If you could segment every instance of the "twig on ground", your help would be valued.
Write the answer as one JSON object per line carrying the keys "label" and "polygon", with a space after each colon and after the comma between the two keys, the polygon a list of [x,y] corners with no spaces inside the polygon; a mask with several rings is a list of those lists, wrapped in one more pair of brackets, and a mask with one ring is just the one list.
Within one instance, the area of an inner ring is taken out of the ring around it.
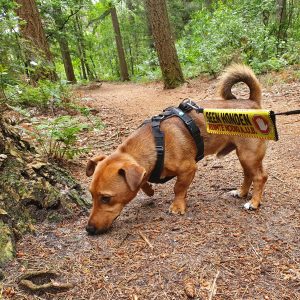
{"label": "twig on ground", "polygon": [[242,300],[244,296],[245,295],[249,288],[249,285],[247,285],[241,297]]}
{"label": "twig on ground", "polygon": [[255,254],[260,261],[261,259],[261,258],[257,251],[256,250],[250,240],[249,243]]}
{"label": "twig on ground", "polygon": [[140,231],[139,232],[140,235],[143,239],[148,245],[151,249],[154,249],[154,247],[150,242],[146,236]]}
{"label": "twig on ground", "polygon": [[287,184],[287,182],[278,177],[274,175],[271,175],[273,178],[285,184]]}
{"label": "twig on ground", "polygon": [[212,299],[215,294],[216,290],[216,282],[218,277],[220,273],[220,271],[218,271],[214,279],[213,283],[211,287],[210,295],[209,296],[209,300],[213,300]]}
{"label": "twig on ground", "polygon": [[287,182],[280,178],[275,175],[271,174],[272,177],[277,180],[283,183],[288,186],[292,187],[296,189],[299,189],[296,187],[292,184],[288,182]]}
{"label": "twig on ground", "polygon": [[130,235],[130,233],[127,233],[125,236],[117,246],[118,249],[120,246],[122,246],[122,245],[125,241]]}

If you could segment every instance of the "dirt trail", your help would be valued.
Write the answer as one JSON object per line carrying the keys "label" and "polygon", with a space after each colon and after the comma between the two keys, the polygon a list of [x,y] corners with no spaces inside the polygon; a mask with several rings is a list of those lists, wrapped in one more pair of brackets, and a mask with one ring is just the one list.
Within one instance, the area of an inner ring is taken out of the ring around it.
{"label": "dirt trail", "polygon": [[[270,142],[265,163],[269,176],[262,205],[258,211],[250,212],[241,209],[245,199],[235,199],[227,195],[227,191],[234,189],[241,183],[242,170],[234,153],[221,160],[209,158],[199,162],[198,172],[188,193],[189,211],[183,216],[174,216],[167,213],[173,194],[173,181],[161,186],[157,185],[155,195],[150,199],[141,193],[124,210],[109,233],[95,237],[87,236],[84,231],[87,215],[58,224],[39,225],[35,236],[26,236],[18,245],[18,258],[7,267],[3,293],[11,288],[13,293],[7,295],[13,299],[36,299],[18,286],[16,277],[29,269],[54,268],[62,274],[62,280],[74,283],[74,288],[64,293],[38,295],[41,299],[186,299],[186,287],[195,288],[195,299],[300,299],[300,237],[299,233],[300,163],[299,153],[300,137],[300,116],[278,117],[279,142]],[[176,105],[183,99],[189,97],[198,102],[205,98],[213,98],[217,81],[197,78],[180,88],[170,91],[163,91],[161,83],[141,84],[117,84],[105,83],[97,90],[80,91],[82,102],[99,110],[98,115],[107,126],[104,130],[89,135],[84,141],[93,148],[89,156],[102,151],[108,153],[127,135],[146,118],[158,113],[167,106]],[[300,107],[300,82],[276,83],[263,91],[264,106],[278,112]],[[85,158],[72,168],[75,176],[85,184],[90,181],[84,177]],[[237,91],[243,96],[247,96],[247,90],[240,86]],[[142,236],[146,236],[153,245],[153,249],[146,243]]]}

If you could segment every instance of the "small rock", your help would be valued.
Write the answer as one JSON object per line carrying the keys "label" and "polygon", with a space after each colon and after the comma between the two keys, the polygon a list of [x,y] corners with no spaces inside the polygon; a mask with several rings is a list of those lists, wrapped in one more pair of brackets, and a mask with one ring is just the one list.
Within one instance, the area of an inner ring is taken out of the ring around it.
{"label": "small rock", "polygon": [[0,161],[4,161],[7,157],[7,155],[5,154],[0,154]]}
{"label": "small rock", "polygon": [[2,163],[7,159],[7,155],[3,154],[0,154],[0,167]]}

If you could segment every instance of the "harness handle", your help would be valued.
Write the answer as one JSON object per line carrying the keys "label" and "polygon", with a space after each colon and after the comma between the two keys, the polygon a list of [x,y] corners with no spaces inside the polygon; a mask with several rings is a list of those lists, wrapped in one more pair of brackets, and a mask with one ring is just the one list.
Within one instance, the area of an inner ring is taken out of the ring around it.
{"label": "harness handle", "polygon": [[185,112],[192,111],[190,110],[194,110],[198,113],[203,113],[204,109],[199,107],[195,102],[188,98],[186,99],[185,99],[180,103],[179,108],[180,109]]}

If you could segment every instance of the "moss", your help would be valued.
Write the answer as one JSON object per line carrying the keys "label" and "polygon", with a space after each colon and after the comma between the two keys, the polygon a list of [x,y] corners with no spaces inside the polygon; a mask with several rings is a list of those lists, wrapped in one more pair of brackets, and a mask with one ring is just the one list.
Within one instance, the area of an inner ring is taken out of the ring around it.
{"label": "moss", "polygon": [[5,263],[13,258],[15,253],[14,248],[14,244],[11,230],[8,225],[6,225],[1,219],[0,221],[0,266],[1,266]]}
{"label": "moss", "polygon": [[0,165],[0,211],[5,211],[5,218],[0,217],[1,224],[0,233],[0,256],[1,261],[5,261],[14,254],[13,232],[19,232],[21,235],[27,232],[31,232],[34,224],[46,220],[59,221],[64,218],[69,217],[88,206],[83,191],[78,183],[64,170],[55,165],[42,160],[37,156],[33,148],[27,143],[23,143],[19,136],[13,127],[9,125],[2,119],[0,114],[0,149],[5,158]]}

